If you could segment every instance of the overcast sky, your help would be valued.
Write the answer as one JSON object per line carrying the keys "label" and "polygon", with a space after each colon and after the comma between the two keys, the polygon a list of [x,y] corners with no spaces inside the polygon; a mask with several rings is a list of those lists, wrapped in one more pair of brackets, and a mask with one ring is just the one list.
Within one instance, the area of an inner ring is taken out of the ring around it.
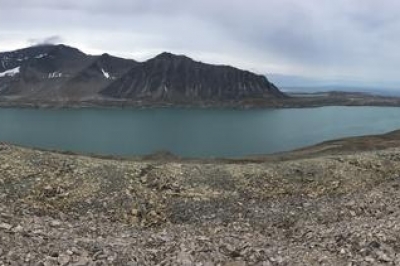
{"label": "overcast sky", "polygon": [[204,62],[229,64],[274,77],[272,74],[283,74],[313,80],[332,82],[339,81],[345,84],[378,84],[395,87],[400,83],[400,0],[194,0],[17,0],[0,0],[0,51],[11,50],[42,42],[64,43],[93,54],[108,53],[140,60],[144,60],[163,51],[184,54]]}

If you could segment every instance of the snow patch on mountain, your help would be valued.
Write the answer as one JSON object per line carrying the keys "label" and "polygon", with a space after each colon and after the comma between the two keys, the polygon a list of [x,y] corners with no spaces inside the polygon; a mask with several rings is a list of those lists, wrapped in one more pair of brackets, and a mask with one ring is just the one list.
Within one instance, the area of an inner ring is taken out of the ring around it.
{"label": "snow patch on mountain", "polygon": [[101,69],[102,73],[103,73],[104,77],[108,79],[111,78],[110,74],[103,69]]}
{"label": "snow patch on mountain", "polygon": [[37,59],[43,58],[47,56],[47,54],[40,54],[34,57]]}
{"label": "snow patch on mountain", "polygon": [[48,76],[49,79],[56,78],[61,78],[63,74],[59,72],[51,72],[53,73],[49,73]]}
{"label": "snow patch on mountain", "polygon": [[17,68],[10,69],[5,71],[1,73],[0,72],[0,77],[12,77],[20,73],[20,67],[15,67]]}

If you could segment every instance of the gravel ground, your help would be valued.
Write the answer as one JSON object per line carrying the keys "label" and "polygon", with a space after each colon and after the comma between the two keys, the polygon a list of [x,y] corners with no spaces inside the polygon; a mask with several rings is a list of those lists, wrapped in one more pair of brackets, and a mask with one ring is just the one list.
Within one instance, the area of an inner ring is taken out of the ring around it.
{"label": "gravel ground", "polygon": [[208,265],[264,265],[400,265],[400,149],[394,148],[379,151],[361,152],[345,155],[322,155],[314,158],[252,163],[227,163],[207,161],[117,160],[47,152],[0,144],[0,265]]}

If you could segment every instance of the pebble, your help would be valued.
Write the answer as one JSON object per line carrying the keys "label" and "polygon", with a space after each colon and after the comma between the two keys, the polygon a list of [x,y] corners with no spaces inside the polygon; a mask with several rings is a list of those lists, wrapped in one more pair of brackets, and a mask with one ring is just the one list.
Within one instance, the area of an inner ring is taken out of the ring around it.
{"label": "pebble", "polygon": [[246,266],[246,262],[244,261],[231,261],[233,262],[228,262],[223,265],[225,266]]}
{"label": "pebble", "polygon": [[25,230],[24,229],[21,225],[17,225],[17,226],[13,228],[13,232],[17,233],[21,233]]}
{"label": "pebble", "polygon": [[7,223],[0,223],[0,229],[7,230],[7,231],[11,229],[12,227],[13,226]]}
{"label": "pebble", "polygon": [[375,259],[374,258],[370,256],[366,256],[365,259],[366,262],[374,263],[375,261]]}
{"label": "pebble", "polygon": [[386,254],[382,251],[377,251],[376,253],[378,256],[378,260],[382,261],[383,262],[390,262],[394,259],[391,258]]}
{"label": "pebble", "polygon": [[85,266],[89,264],[89,259],[86,257],[79,257],[77,262],[72,263],[72,266]]}
{"label": "pebble", "polygon": [[68,265],[69,261],[70,263],[71,257],[67,255],[61,255],[58,257],[58,261],[59,265],[63,266]]}
{"label": "pebble", "polygon": [[53,227],[59,227],[62,223],[60,221],[56,220],[52,220],[50,223],[50,226]]}

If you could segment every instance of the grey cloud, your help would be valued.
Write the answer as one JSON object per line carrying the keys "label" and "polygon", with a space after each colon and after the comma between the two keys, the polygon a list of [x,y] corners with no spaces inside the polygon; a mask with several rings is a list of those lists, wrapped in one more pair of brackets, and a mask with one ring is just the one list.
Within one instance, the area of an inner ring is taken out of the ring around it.
{"label": "grey cloud", "polygon": [[30,38],[41,40],[47,36],[62,34],[66,42],[93,51],[113,52],[117,54],[147,57],[163,50],[187,54],[200,60],[224,63],[233,63],[240,67],[248,67],[259,72],[278,72],[284,74],[305,75],[315,77],[338,76],[356,79],[397,79],[396,69],[400,68],[400,54],[397,50],[400,45],[400,2],[396,0],[377,1],[373,0],[303,0],[171,0],[82,0],[78,1],[70,0],[59,1],[49,0],[26,0],[12,1],[0,0],[0,47],[10,42]]}
{"label": "grey cloud", "polygon": [[59,44],[63,42],[63,38],[57,35],[53,35],[55,36],[51,36],[42,38],[32,38],[28,39],[28,43],[29,43],[33,46],[45,45],[50,44]]}

